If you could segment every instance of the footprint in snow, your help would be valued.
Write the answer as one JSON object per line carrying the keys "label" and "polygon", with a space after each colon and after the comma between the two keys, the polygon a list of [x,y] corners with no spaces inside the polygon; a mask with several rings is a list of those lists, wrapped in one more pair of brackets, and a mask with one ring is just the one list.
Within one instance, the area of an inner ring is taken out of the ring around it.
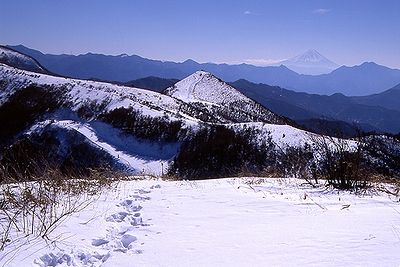
{"label": "footprint in snow", "polygon": [[157,184],[158,185],[154,185],[149,188],[152,189],[156,189],[157,187],[157,189],[161,188],[161,185]]}
{"label": "footprint in snow", "polygon": [[105,254],[100,254],[96,252],[92,253],[79,251],[71,254],[63,253],[64,252],[52,253],[52,252],[44,255],[34,260],[34,264],[35,264],[41,267],[56,266],[60,265],[65,266],[81,266],[79,265],[88,266],[99,266],[99,264],[104,263],[110,257],[110,253],[108,252]]}
{"label": "footprint in snow", "polygon": [[65,264],[68,266],[69,266],[73,263],[73,259],[70,255],[65,253],[60,252],[55,254],[53,253],[49,253],[42,256],[38,259],[33,262],[41,267],[54,266],[61,264]]}
{"label": "footprint in snow", "polygon": [[138,201],[138,200],[140,201],[144,201],[152,199],[149,197],[145,197],[138,195],[131,195],[130,198],[131,196],[134,200]]}
{"label": "footprint in snow", "polygon": [[120,203],[120,205],[124,207],[127,211],[132,212],[137,212],[141,210],[142,208],[142,206],[138,205],[135,204],[133,200],[127,199]]}
{"label": "footprint in snow", "polygon": [[[108,238],[99,238],[91,240],[91,245],[94,247],[100,247],[106,251],[105,255],[97,252],[91,252],[79,250],[74,252],[72,250],[70,254],[62,252],[46,254],[35,260],[34,263],[42,267],[62,265],[70,266],[81,265],[96,266],[108,260],[111,251],[125,253],[129,251],[135,254],[142,254],[143,250],[133,250],[133,245],[137,240],[137,238],[129,233],[134,230],[137,226],[147,226],[143,222],[140,211],[141,211],[143,207],[134,201],[146,201],[151,199],[147,196],[142,196],[139,194],[147,194],[151,192],[150,190],[139,189],[137,194],[131,195],[129,198],[116,205],[125,209],[110,215],[105,218],[105,222],[118,223],[118,225],[112,224],[107,228]],[[151,187],[151,189],[157,188],[161,188],[160,184]]]}
{"label": "footprint in snow", "polygon": [[106,216],[106,221],[109,222],[117,222],[119,223],[125,220],[125,219],[128,215],[132,215],[130,213],[122,211],[123,212],[119,212],[111,215],[107,217]]}
{"label": "footprint in snow", "polygon": [[128,249],[129,247],[130,249],[130,244],[136,241],[137,239],[136,237],[129,234],[124,234],[121,238],[120,240],[123,246],[124,247]]}
{"label": "footprint in snow", "polygon": [[130,216],[128,219],[131,225],[133,226],[137,226],[139,225],[144,226],[142,218],[140,217],[140,213],[136,213],[139,215],[137,216]]}
{"label": "footprint in snow", "polygon": [[138,192],[140,194],[148,194],[152,192],[149,190],[139,189]]}
{"label": "footprint in snow", "polygon": [[98,246],[99,246],[109,243],[109,241],[105,239],[99,238],[101,239],[96,239],[92,240],[92,244],[91,242],[92,245],[97,247]]}
{"label": "footprint in snow", "polygon": [[126,225],[119,227],[119,229],[117,230],[117,234],[120,235],[122,235],[135,229],[135,227],[131,225]]}

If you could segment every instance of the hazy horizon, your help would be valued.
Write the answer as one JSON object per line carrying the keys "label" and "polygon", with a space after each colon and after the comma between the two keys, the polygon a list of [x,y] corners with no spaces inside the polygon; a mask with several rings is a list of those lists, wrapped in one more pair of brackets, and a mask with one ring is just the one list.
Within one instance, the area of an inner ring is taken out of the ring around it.
{"label": "hazy horizon", "polygon": [[337,64],[351,66],[370,61],[393,68],[400,68],[400,19],[398,15],[400,8],[400,1],[348,1],[344,2],[312,1],[303,2],[297,1],[233,1],[224,0],[216,2],[206,0],[199,3],[180,0],[166,1],[157,0],[143,1],[118,1],[118,5],[104,1],[54,1],[46,0],[38,2],[18,0],[4,0],[2,4],[5,11],[0,18],[0,43],[7,45],[22,45],[50,54],[84,54],[88,52],[115,55],[123,54],[136,55],[157,60],[182,62],[190,58],[201,63],[207,62],[235,64],[245,63],[252,64],[273,62],[293,57],[309,49],[314,49]]}

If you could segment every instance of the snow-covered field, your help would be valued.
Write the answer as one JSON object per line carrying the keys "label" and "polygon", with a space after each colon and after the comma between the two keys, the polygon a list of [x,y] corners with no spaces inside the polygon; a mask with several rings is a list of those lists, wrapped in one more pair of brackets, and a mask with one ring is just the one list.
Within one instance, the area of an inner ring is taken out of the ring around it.
{"label": "snow-covered field", "polygon": [[124,181],[95,198],[88,208],[71,216],[50,235],[52,242],[46,242],[42,239],[21,240],[12,244],[0,253],[0,266],[295,266],[400,266],[400,199],[380,193],[371,193],[361,196],[320,187],[312,188],[295,179],[280,179],[238,178],[202,181],[178,181],[144,180]]}

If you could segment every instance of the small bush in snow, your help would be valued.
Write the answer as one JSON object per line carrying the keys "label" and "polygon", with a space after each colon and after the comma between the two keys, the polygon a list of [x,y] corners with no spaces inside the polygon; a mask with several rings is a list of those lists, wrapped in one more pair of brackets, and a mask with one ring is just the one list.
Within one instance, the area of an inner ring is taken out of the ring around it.
{"label": "small bush in snow", "polygon": [[205,126],[182,144],[180,151],[175,158],[169,171],[169,175],[176,175],[182,178],[189,179],[199,179],[220,177],[235,176],[244,171],[251,173],[260,172],[268,166],[273,165],[275,160],[274,144],[269,140],[260,144],[257,141],[256,134],[253,129],[249,128],[236,132],[234,130],[221,126],[210,125],[212,126]]}
{"label": "small bush in snow", "polygon": [[180,140],[186,133],[186,129],[182,128],[182,121],[171,121],[166,117],[152,117],[143,115],[141,111],[130,108],[118,108],[101,115],[100,119],[116,127],[121,129],[127,133],[143,139],[153,140],[165,142],[175,142]]}
{"label": "small bush in snow", "polygon": [[23,235],[24,238],[29,237],[50,239],[51,232],[66,219],[71,215],[85,208],[106,188],[110,187],[115,180],[111,177],[115,177],[118,175],[107,172],[92,170],[89,175],[84,176],[66,175],[58,170],[49,167],[44,174],[32,181],[28,182],[17,182],[12,175],[8,173],[2,168],[0,168],[1,183],[0,184],[0,251]]}

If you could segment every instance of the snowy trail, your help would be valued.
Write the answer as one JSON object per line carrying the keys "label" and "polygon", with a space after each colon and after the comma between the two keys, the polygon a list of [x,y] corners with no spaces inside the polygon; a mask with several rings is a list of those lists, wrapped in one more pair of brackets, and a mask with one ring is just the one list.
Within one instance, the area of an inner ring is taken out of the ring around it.
{"label": "snowy trail", "polygon": [[137,157],[133,156],[122,151],[117,150],[114,146],[102,141],[97,135],[95,131],[87,124],[83,124],[67,120],[69,121],[62,121],[54,122],[54,124],[65,128],[72,129],[77,131],[83,135],[95,145],[100,147],[104,150],[111,155],[121,163],[126,166],[131,170],[136,172],[138,174],[143,173],[151,175],[161,175],[163,172],[162,168],[167,168],[168,165],[167,160],[147,160]]}
{"label": "snowy trail", "polygon": [[105,194],[88,209],[75,215],[57,229],[55,235],[64,234],[67,238],[55,246],[37,251],[38,245],[27,246],[8,266],[311,266],[400,266],[400,204],[397,199],[391,199],[387,196],[369,195],[362,197],[347,193],[301,185],[302,181],[294,179],[267,179],[259,183],[248,184],[248,178],[200,181],[195,182],[148,180],[121,182],[115,190]]}
{"label": "snowy trail", "polygon": [[[135,183],[128,187],[126,183],[121,183],[117,188],[100,195],[99,199],[94,199],[86,209],[71,217],[63,224],[58,227],[52,235],[55,239],[48,243],[40,238],[24,241],[10,245],[2,255],[0,252],[0,266],[39,266],[43,267],[52,266],[105,266],[109,258],[122,256],[131,257],[143,253],[141,249],[144,236],[138,229],[148,227],[151,220],[143,218],[143,204],[152,198],[148,196],[154,190],[158,190],[161,186],[157,184],[147,187],[142,187]],[[132,266],[130,261],[124,266]]]}

